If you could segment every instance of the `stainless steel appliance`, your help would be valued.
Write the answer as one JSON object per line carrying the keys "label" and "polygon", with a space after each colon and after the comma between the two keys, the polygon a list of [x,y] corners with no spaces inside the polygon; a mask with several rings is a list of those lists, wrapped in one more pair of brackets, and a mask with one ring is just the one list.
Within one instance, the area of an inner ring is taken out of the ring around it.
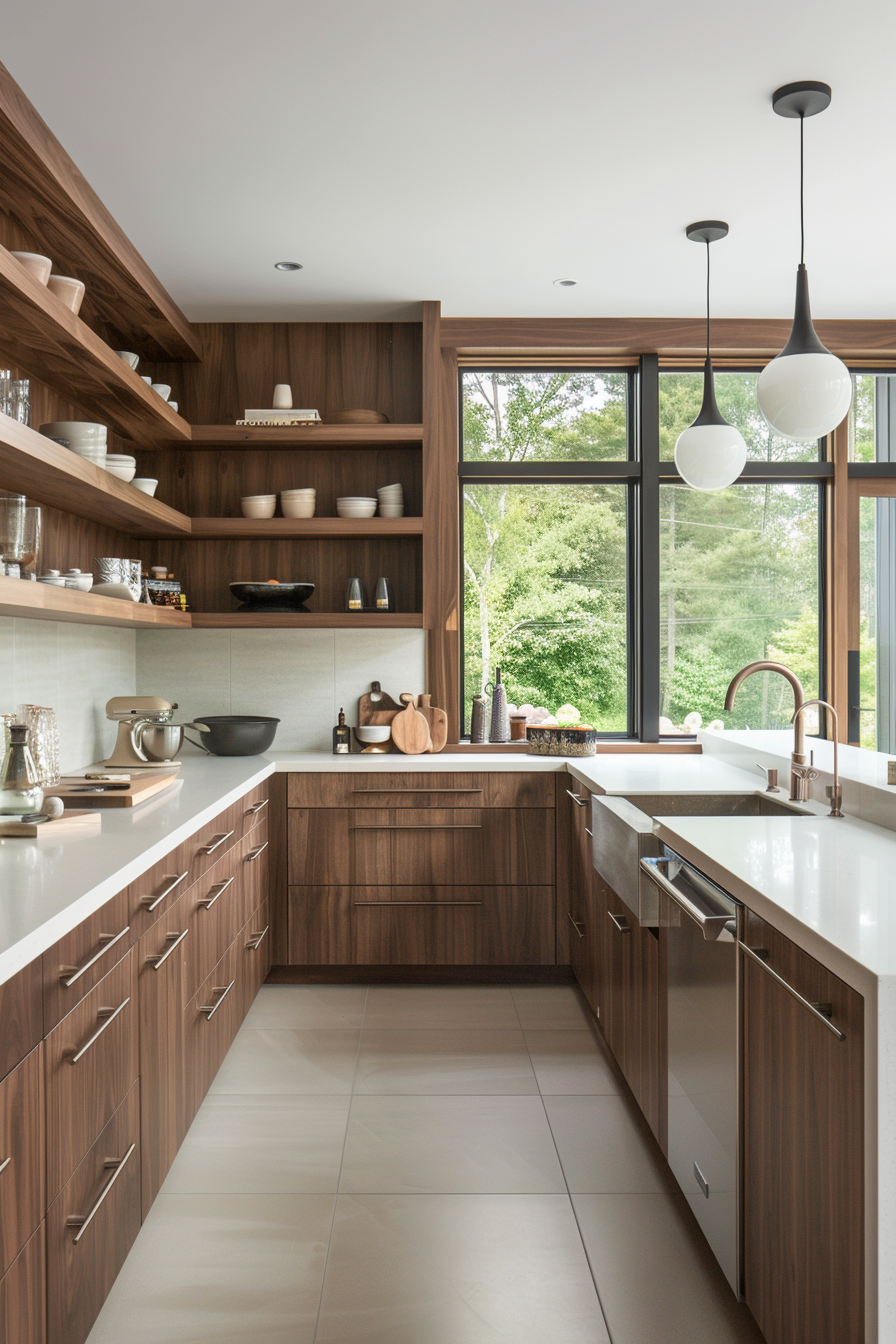
{"label": "stainless steel appliance", "polygon": [[124,769],[171,768],[171,760],[161,756],[155,748],[170,749],[175,755],[182,740],[182,731],[175,747],[174,737],[157,736],[153,743],[152,755],[142,748],[142,736],[161,725],[169,726],[177,705],[157,696],[131,697],[114,697],[106,703],[106,717],[118,723],[118,733],[115,747],[109,759],[103,763],[107,767]]}
{"label": "stainless steel appliance", "polygon": [[663,894],[658,900],[660,925],[668,929],[668,1159],[671,1168],[735,1294],[741,1296],[739,1128],[739,1001],[737,941],[743,926],[743,907],[667,846],[663,846],[660,856],[640,858],[641,873]]}

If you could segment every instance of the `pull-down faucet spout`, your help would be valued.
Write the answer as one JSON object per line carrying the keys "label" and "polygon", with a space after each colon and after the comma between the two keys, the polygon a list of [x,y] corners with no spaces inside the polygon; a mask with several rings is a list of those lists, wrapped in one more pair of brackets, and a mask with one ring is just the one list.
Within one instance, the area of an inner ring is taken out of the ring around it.
{"label": "pull-down faucet spout", "polygon": [[771,671],[782,675],[792,687],[794,694],[794,743],[791,759],[791,787],[790,798],[794,801],[804,801],[809,795],[809,781],[799,768],[807,765],[805,750],[805,731],[803,717],[799,712],[805,703],[805,694],[800,680],[792,670],[777,662],[766,660],[758,660],[747,665],[734,676],[727,690],[724,707],[727,712],[733,709],[736,694],[743,681],[755,672]]}

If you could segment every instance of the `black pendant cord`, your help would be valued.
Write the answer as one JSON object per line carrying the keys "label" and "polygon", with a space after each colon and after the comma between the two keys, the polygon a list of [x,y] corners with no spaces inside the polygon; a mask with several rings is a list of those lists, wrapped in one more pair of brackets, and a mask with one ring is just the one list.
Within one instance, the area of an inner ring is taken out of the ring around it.
{"label": "black pendant cord", "polygon": [[805,116],[801,112],[800,117],[800,223],[801,245],[800,265],[804,265],[805,241],[804,210],[804,128]]}
{"label": "black pendant cord", "polygon": [[707,268],[706,289],[706,357],[708,361],[710,357],[710,242],[707,237],[706,244],[706,264]]}

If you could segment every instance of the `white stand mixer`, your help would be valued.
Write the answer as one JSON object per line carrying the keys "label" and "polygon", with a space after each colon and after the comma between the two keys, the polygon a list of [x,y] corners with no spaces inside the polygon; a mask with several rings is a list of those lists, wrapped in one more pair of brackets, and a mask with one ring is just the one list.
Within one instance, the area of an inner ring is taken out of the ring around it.
{"label": "white stand mixer", "polygon": [[107,718],[118,723],[118,734],[115,747],[109,759],[103,763],[106,767],[127,770],[136,769],[161,769],[170,771],[179,767],[179,763],[171,760],[151,760],[141,749],[141,739],[144,731],[151,727],[170,724],[174,713],[178,706],[160,697],[148,696],[144,697],[112,697],[105,706]]}

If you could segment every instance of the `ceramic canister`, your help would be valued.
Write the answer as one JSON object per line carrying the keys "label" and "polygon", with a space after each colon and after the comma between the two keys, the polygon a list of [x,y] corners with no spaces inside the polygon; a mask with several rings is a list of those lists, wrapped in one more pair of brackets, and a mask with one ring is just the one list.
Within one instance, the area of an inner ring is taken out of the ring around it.
{"label": "ceramic canister", "polygon": [[496,668],[495,684],[492,689],[492,709],[490,733],[489,740],[493,743],[501,743],[510,741],[510,727],[508,705],[505,686],[501,683],[501,675],[500,668]]}

